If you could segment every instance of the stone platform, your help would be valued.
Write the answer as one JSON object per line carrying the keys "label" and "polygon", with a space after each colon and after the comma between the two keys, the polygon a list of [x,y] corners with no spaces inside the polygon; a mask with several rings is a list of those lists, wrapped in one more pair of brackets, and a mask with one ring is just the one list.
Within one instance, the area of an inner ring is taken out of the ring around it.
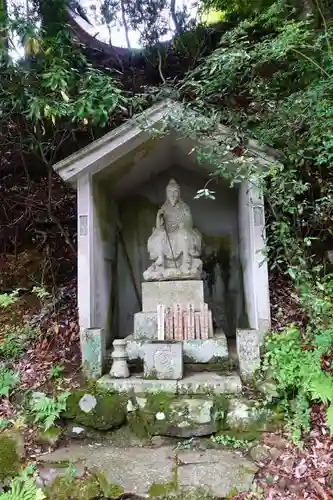
{"label": "stone platform", "polygon": [[[37,457],[38,462],[44,464],[44,469],[50,468],[49,476],[54,473],[54,464],[74,462],[77,470],[86,468],[92,470],[102,472],[112,485],[119,485],[129,494],[127,498],[134,498],[134,494],[148,498],[149,489],[154,485],[163,485],[173,484],[175,473],[175,451],[173,446],[153,447],[117,447],[104,442],[102,447],[100,443],[78,444],[72,444],[54,451]],[[177,483],[183,494],[179,493],[175,498],[199,499],[224,498],[232,491],[244,492],[250,490],[257,468],[252,461],[243,457],[234,451],[222,449],[217,450],[209,449],[204,451],[186,450],[177,450],[178,461],[183,466],[177,465]],[[202,488],[196,492],[193,488]],[[172,492],[167,496],[172,498]]]}
{"label": "stone platform", "polygon": [[[183,347],[183,355],[185,363],[209,363],[215,361],[228,360],[228,349],[226,336],[222,333],[221,334],[212,338],[204,340],[197,339],[191,340],[186,340],[182,341]],[[126,347],[127,354],[130,361],[138,359],[143,360],[145,351],[147,348],[147,339],[135,339],[133,335],[131,335],[126,338],[127,342]]]}
{"label": "stone platform", "polygon": [[98,385],[106,390],[113,392],[142,394],[147,393],[154,393],[163,392],[173,394],[195,395],[212,394],[237,394],[241,393],[242,389],[241,379],[237,373],[233,373],[226,375],[221,375],[209,372],[204,372],[186,376],[180,380],[159,380],[147,378],[136,375],[122,379],[116,379],[109,376],[105,375],[97,381]]}

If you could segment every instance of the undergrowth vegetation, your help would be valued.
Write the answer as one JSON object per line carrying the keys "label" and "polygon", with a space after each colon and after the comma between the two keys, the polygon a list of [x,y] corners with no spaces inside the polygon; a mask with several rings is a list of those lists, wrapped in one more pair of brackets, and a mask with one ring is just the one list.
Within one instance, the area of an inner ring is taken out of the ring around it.
{"label": "undergrowth vegetation", "polygon": [[[318,5],[312,12],[296,11],[295,6],[284,0],[272,2],[259,2],[257,8],[251,11],[248,2],[231,3],[240,17],[240,22],[222,36],[220,46],[181,82],[179,89],[187,105],[187,112],[175,113],[165,122],[186,137],[203,141],[196,149],[198,160],[213,163],[216,167],[216,177],[223,176],[234,186],[245,180],[256,184],[263,192],[267,208],[267,256],[271,271],[286,274],[292,281],[298,306],[303,316],[303,327],[299,330],[295,327],[282,325],[279,332],[270,336],[267,341],[264,370],[276,380],[294,440],[298,441],[309,426],[310,405],[313,401],[326,405],[327,424],[333,430],[332,386],[331,369],[333,277],[329,250],[333,248],[331,224],[333,192],[333,179],[331,171],[333,136],[333,58],[331,50],[333,27],[326,9]],[[248,148],[249,138],[256,138],[260,144],[276,149],[275,163],[259,167]],[[214,197],[214,175],[198,196]],[[228,137],[218,129],[221,123],[230,126],[232,131]],[[217,9],[226,7],[224,0],[206,2]]]}

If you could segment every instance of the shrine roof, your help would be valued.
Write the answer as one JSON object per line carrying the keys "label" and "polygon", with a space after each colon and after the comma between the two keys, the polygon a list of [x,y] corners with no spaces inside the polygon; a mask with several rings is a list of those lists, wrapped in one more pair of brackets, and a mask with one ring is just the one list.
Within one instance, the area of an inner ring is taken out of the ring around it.
{"label": "shrine roof", "polygon": [[[94,175],[117,162],[123,157],[130,154],[153,138],[162,141],[172,133],[172,129],[164,132],[165,126],[169,117],[181,114],[186,111],[183,104],[167,99],[152,106],[147,110],[135,116],[120,126],[71,155],[57,163],[53,167],[63,180],[76,184],[78,178],[85,175]],[[267,167],[278,162],[279,153],[275,150],[262,146],[256,140],[248,140],[245,149],[259,166]],[[223,142],[234,135],[232,129],[218,124],[216,132],[222,148]]]}

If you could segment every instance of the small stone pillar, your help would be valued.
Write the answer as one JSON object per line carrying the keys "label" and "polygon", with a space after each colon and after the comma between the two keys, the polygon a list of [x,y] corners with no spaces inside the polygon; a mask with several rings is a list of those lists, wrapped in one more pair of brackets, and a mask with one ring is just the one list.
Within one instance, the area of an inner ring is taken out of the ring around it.
{"label": "small stone pillar", "polygon": [[126,339],[117,339],[113,341],[113,345],[114,349],[112,353],[113,363],[110,372],[111,377],[118,378],[128,378],[130,375],[127,362],[128,357],[126,351]]}
{"label": "small stone pillar", "polygon": [[260,335],[258,330],[252,329],[236,329],[236,335],[237,353],[238,355],[240,374],[243,381],[249,380],[253,377],[255,373],[260,367]]}

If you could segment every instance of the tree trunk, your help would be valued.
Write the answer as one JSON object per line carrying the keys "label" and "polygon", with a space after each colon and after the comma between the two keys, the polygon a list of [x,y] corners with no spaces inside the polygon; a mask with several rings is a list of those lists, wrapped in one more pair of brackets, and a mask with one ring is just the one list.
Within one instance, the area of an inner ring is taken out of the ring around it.
{"label": "tree trunk", "polygon": [[56,37],[59,32],[65,25],[67,21],[67,12],[68,0],[36,0],[37,5],[40,15],[42,27],[46,38],[52,38]]}
{"label": "tree trunk", "polygon": [[121,11],[123,27],[124,27],[126,41],[128,49],[131,49],[131,46],[129,38],[129,30],[126,18],[126,14],[125,9],[124,0],[121,0]]}
{"label": "tree trunk", "polygon": [[172,19],[175,27],[175,31],[178,36],[182,31],[181,27],[178,21],[176,13],[176,0],[171,0],[170,9]]}
{"label": "tree trunk", "polygon": [[0,0],[0,43],[1,59],[7,59],[8,55],[8,19],[7,0]]}

